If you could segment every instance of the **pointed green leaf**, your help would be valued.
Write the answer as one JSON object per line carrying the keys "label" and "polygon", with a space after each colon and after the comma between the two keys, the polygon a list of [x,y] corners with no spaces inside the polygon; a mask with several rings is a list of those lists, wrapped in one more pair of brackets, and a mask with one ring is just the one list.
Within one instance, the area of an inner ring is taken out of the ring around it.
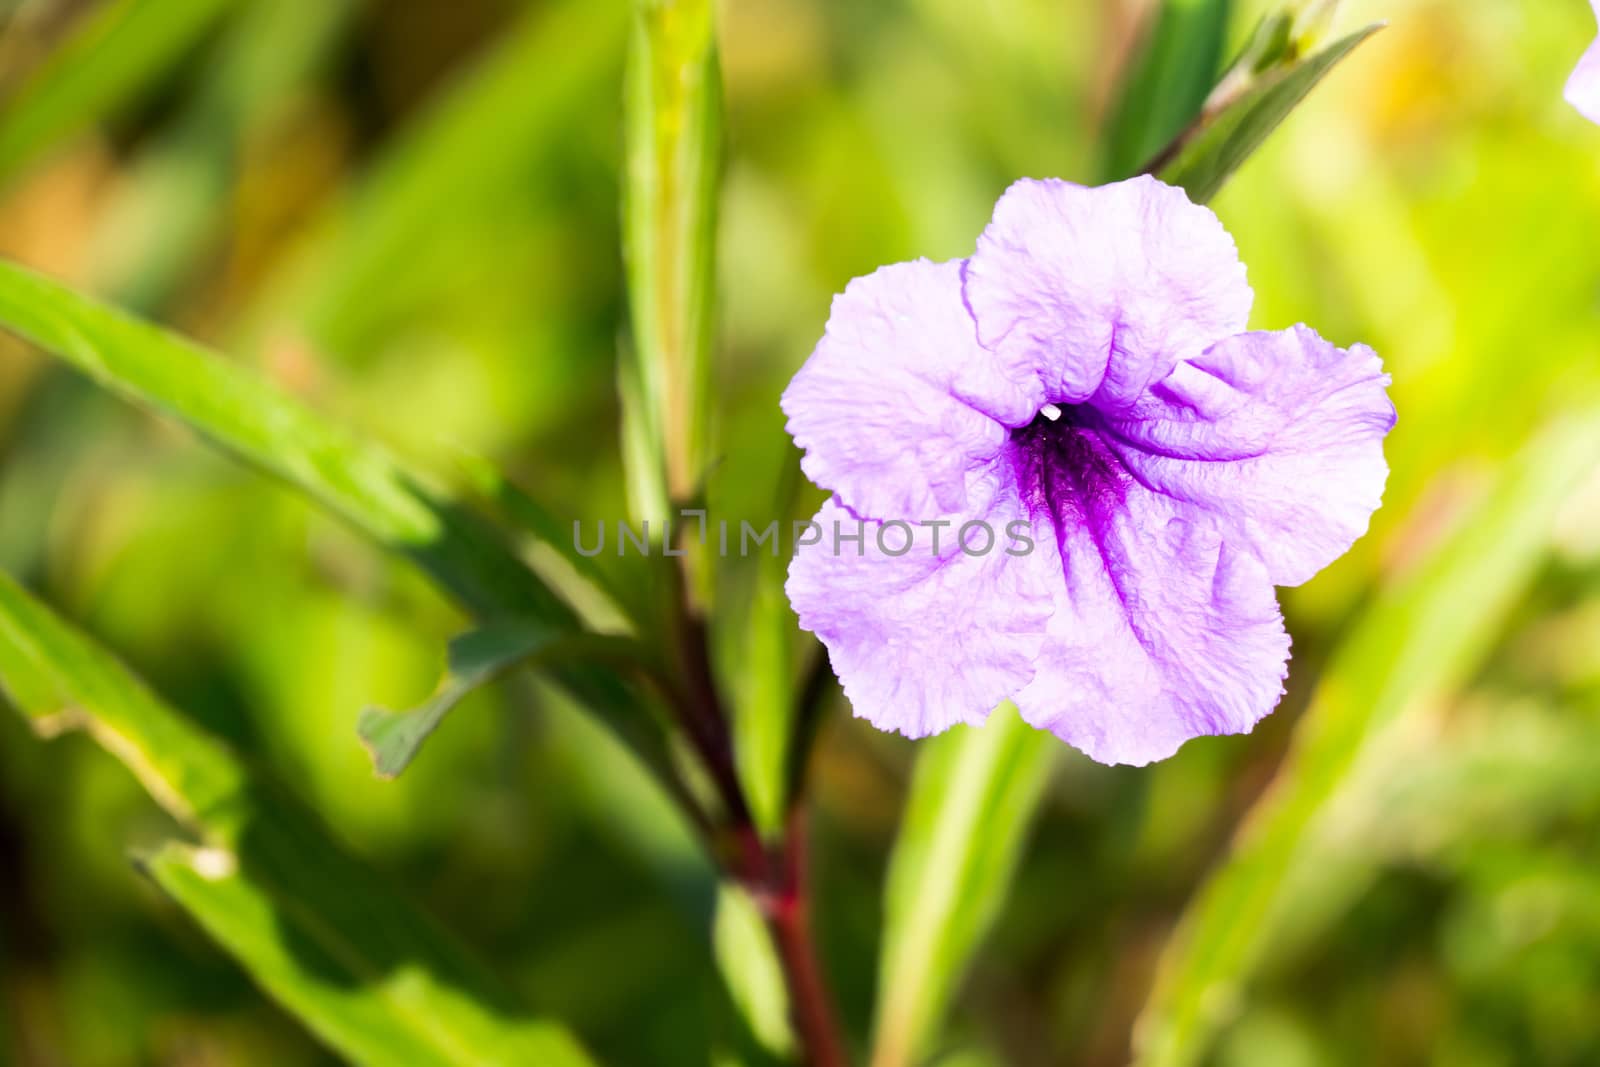
{"label": "pointed green leaf", "polygon": [[[342,915],[338,921],[318,910],[318,902],[275,891],[266,877],[247,868],[239,856],[224,850],[171,843],[139,861],[139,867],[221,947],[241,963],[259,985],[328,1046],[356,1063],[377,1067],[489,1067],[512,1063],[581,1067],[593,1062],[561,1026],[488,1008],[473,992],[431,974],[425,959],[409,955],[420,935],[394,923],[423,920],[399,914]],[[350,901],[364,908],[373,903],[365,893],[355,893]]]}
{"label": "pointed green leaf", "polygon": [[[358,438],[247,371],[182,338],[89,299],[19,266],[0,261],[0,327],[51,350],[115,393],[183,421],[221,447],[300,490],[386,548],[411,558],[480,620],[514,620],[572,634],[580,632],[575,616],[513,551],[497,529],[472,512],[432,494],[383,449]],[[670,784],[674,776],[661,721],[651,714],[647,696],[616,671],[574,662],[551,662],[549,672],[622,737],[646,765]]]}
{"label": "pointed green leaf", "polygon": [[879,974],[872,1067],[904,1067],[925,1052],[949,1000],[983,938],[1002,907],[1060,742],[1048,733],[1028,727],[1009,703],[993,713],[982,728],[960,727],[924,743],[891,862],[886,886],[884,939]]}
{"label": "pointed green leaf", "polygon": [[1128,177],[1182,131],[1199,114],[1218,77],[1232,9],[1232,0],[1164,0],[1155,12],[1149,34],[1126,76],[1122,96],[1105,135],[1105,158],[1101,171],[1112,180]]}
{"label": "pointed green leaf", "polygon": [[223,448],[300,489],[386,547],[411,557],[472,610],[485,615],[527,615],[557,624],[571,623],[570,613],[509,550],[491,527],[458,507],[432,496],[383,449],[358,439],[246,370],[187,340],[80,295],[58,283],[13,264],[0,261],[0,326],[60,356],[115,393],[185,422]]}
{"label": "pointed green leaf", "polygon": [[448,669],[434,696],[417,708],[400,714],[376,707],[364,709],[358,722],[358,733],[373,758],[376,772],[383,778],[395,778],[412,762],[424,741],[435,731],[444,717],[472,691],[520,661],[549,646],[559,636],[558,632],[515,623],[467,633],[453,640],[449,646]]}
{"label": "pointed green leaf", "polygon": [[1234,71],[1239,77],[1236,92],[1225,83],[1220,101],[1214,97],[1201,120],[1181,137],[1155,168],[1161,180],[1184,188],[1195,202],[1204,203],[1212,199],[1236,170],[1324,77],[1359,45],[1383,27],[1373,23],[1311,54],[1272,66],[1260,73]]}
{"label": "pointed green leaf", "polygon": [[713,932],[714,953],[732,999],[762,1047],[775,1055],[786,1058],[793,1054],[795,1040],[791,1024],[788,992],[775,948],[757,904],[744,889],[725,883],[719,888]]}
{"label": "pointed green leaf", "polygon": [[721,85],[714,29],[714,9],[709,0],[635,0],[625,100],[626,167],[623,202],[624,235],[633,344],[622,369],[630,439],[630,478],[635,488],[634,506],[640,518],[665,518],[673,502],[690,501],[703,479],[709,398],[717,195],[721,156]]}
{"label": "pointed green leaf", "polygon": [[1546,551],[1556,511],[1579,481],[1600,462],[1600,411],[1559,424],[1531,444],[1505,471],[1496,490],[1414,576],[1379,597],[1336,652],[1312,702],[1298,727],[1289,759],[1245,821],[1231,853],[1189,905],[1164,956],[1137,1031],[1140,1067],[1185,1067],[1202,1061],[1213,1037],[1234,1011],[1286,901],[1284,892],[1313,848],[1318,821],[1352,776],[1367,745],[1379,729],[1410,711],[1446,696],[1466,678],[1486,651]]}
{"label": "pointed green leaf", "polygon": [[146,870],[230,954],[314,1033],[348,1060],[377,1067],[520,1063],[580,1067],[590,1061],[559,1026],[534,1018],[461,946],[371,869],[339,846],[313,814],[246,766],[224,745],[165,704],[107,652],[52,613],[8,577],[0,573],[0,687],[37,730],[46,736],[81,728],[132,771],[154,800],[204,839],[202,848],[172,844],[143,861]]}
{"label": "pointed green leaf", "polygon": [[358,724],[358,733],[372,755],[378,775],[391,779],[403,771],[447,714],[471,692],[514,667],[544,658],[558,657],[569,661],[608,660],[615,664],[643,664],[648,661],[645,651],[629,639],[586,635],[574,637],[560,630],[520,621],[496,624],[458,636],[449,645],[447,671],[433,697],[417,708],[400,714],[379,708],[364,709]]}

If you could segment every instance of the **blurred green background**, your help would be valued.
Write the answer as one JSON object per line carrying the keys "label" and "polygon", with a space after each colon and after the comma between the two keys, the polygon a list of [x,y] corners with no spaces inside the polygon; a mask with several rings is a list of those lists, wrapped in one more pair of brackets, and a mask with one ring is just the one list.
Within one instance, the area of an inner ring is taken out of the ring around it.
{"label": "blurred green background", "polygon": [[[617,210],[624,5],[610,0],[237,0],[0,2],[0,252],[207,341],[448,479],[461,452],[494,456],[565,521],[626,515],[617,444],[616,351],[625,330]],[[1214,203],[1249,265],[1259,328],[1309,322],[1336,342],[1374,345],[1395,377],[1390,487],[1370,537],[1309,587],[1284,593],[1296,653],[1284,706],[1249,738],[1199,739],[1154,769],[1106,769],[1064,749],[1008,908],[961,991],[948,1045],[979,1063],[1118,1065],[1168,931],[1274,772],[1319,676],[1374,602],[1420,573],[1546,425],[1595,411],[1600,388],[1600,134],[1561,102],[1561,83],[1595,30],[1582,0],[1350,0],[1340,19],[1392,24],[1333,75]],[[716,883],[685,829],[612,741],[572,707],[525,678],[470,700],[401,781],[376,781],[353,730],[363,705],[409,706],[430,691],[460,617],[419,578],[299,500],[18,343],[0,341],[0,563],[121,654],[176,704],[297,787],[343,835],[485,953],[542,1010],[568,1020],[607,1063],[706,1063],[734,1025],[707,943]],[[1439,685],[1374,736],[1315,841],[1314,875],[1296,888],[1209,1062],[1218,1065],[1575,1065],[1600,1059],[1600,481],[1582,472],[1504,596],[1484,593],[1496,564],[1456,566],[1439,610],[1485,624]],[[885,261],[965,255],[1001,189],[1019,175],[1094,179],[1107,107],[1146,5],[1127,0],[737,0],[721,7],[729,151],[723,190],[713,500],[729,518],[767,515],[779,474],[795,465],[775,399],[820,333],[832,293]],[[128,856],[172,832],[123,767],[81,737],[42,745],[15,716],[0,716],[0,1056],[29,1067],[318,1063],[329,1057],[134,871]],[[848,1027],[860,1039],[872,1015],[884,869],[916,746],[855,724],[840,707],[825,726],[813,779],[820,936]],[[1430,645],[1414,642],[1397,675],[1430,670]],[[1416,636],[1403,614],[1370,647]],[[1240,4],[1233,39],[1243,39],[1256,8]]]}

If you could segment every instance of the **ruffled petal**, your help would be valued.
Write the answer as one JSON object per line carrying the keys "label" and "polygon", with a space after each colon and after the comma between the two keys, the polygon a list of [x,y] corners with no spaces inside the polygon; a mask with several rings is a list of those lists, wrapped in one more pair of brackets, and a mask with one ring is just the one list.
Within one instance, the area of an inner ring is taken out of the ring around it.
{"label": "ruffled petal", "polygon": [[837,494],[854,513],[883,520],[928,518],[965,509],[967,476],[992,462],[1006,442],[1008,426],[1028,421],[1041,403],[999,373],[996,359],[977,345],[974,328],[961,300],[960,264],[918,261],[888,266],[851,283],[834,302],[824,338],[784,392],[781,404],[791,436],[806,453],[801,467],[814,483]]}
{"label": "ruffled petal", "polygon": [[[950,525],[939,528],[895,522],[863,522],[833,500],[824,505],[814,520],[822,532],[822,542],[799,550],[791,564],[786,590],[803,629],[814,632],[827,648],[833,668],[856,714],[885,730],[920,738],[959,723],[981,724],[994,707],[1020,690],[1030,680],[1052,603],[1049,587],[1037,581],[1031,563],[1038,552],[1013,491],[977,514],[993,533],[993,545],[976,526],[965,531],[966,551],[957,544],[967,518],[947,517]],[[864,532],[864,552],[860,556],[854,543],[835,545],[836,522],[846,535]]]}
{"label": "ruffled petal", "polygon": [[1183,191],[1150,177],[1090,188],[1058,180],[1021,180],[1000,198],[964,274],[964,293],[982,344],[998,353],[1007,373],[1020,383],[1039,382],[1048,401],[1059,404],[1088,402],[1109,411],[1129,404],[1182,360],[1198,355],[1213,343],[1244,329],[1253,297],[1233,241],[1211,210],[1191,203]]}
{"label": "ruffled petal", "polygon": [[[1566,85],[1565,94],[1567,101],[1592,122],[1600,123],[1600,39],[1584,55]],[[1600,0],[1592,0],[1597,21],[1600,21]]]}
{"label": "ruffled petal", "polygon": [[1300,585],[1345,552],[1366,531],[1371,514],[1379,506],[1388,473],[1382,442],[1397,418],[1385,390],[1390,381],[1374,351],[1362,345],[1343,351],[1302,325],[1291,330],[1237,335],[1178,367],[1124,417],[1105,417],[1100,424],[1104,439],[1126,469],[1146,488],[1203,509],[1217,524],[1229,546],[1255,552],[1277,585]]}
{"label": "ruffled petal", "polygon": [[1286,674],[1289,640],[1264,566],[1253,555],[1229,548],[1209,522],[1186,515],[1180,505],[1134,485],[1116,506],[1090,504],[1077,522],[1064,524],[1057,545],[1043,539],[1041,557],[1057,565],[1056,607],[1032,682],[1015,698],[1023,717],[1101,762],[1141,765],[1168,757],[1193,736],[1247,732],[1278,703]]}

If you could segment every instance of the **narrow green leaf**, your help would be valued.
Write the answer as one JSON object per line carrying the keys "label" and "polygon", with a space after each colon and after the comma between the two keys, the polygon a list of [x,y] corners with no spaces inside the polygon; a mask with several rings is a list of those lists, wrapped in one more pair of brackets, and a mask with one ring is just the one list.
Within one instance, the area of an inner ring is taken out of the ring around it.
{"label": "narrow green leaf", "polygon": [[924,743],[890,866],[885,895],[885,927],[879,979],[872,1067],[897,1067],[914,1062],[924,1051],[959,980],[1004,903],[1059,742],[1048,733],[1028,727],[1009,703],[994,712],[982,728],[960,727]]}
{"label": "narrow green leaf", "polygon": [[560,632],[523,624],[511,623],[463,634],[449,644],[448,669],[434,696],[417,708],[400,714],[376,707],[364,709],[358,722],[358,733],[373,758],[376,771],[381,778],[395,778],[412,762],[423,743],[435,731],[447,713],[474,690],[507,669],[558,640]]}
{"label": "narrow green leaf", "polygon": [[450,711],[471,692],[518,665],[561,657],[570,663],[601,660],[616,665],[644,665],[647,661],[647,652],[630,639],[593,635],[574,635],[566,631],[523,621],[500,622],[456,637],[449,645],[447,670],[433,697],[417,708],[400,714],[376,707],[364,709],[358,723],[358,733],[373,758],[376,772],[383,778],[395,778],[412,762],[421,747]]}
{"label": "narrow green leaf", "polygon": [[[181,420],[220,446],[300,490],[386,548],[411,558],[481,620],[515,619],[577,634],[577,618],[513,552],[499,531],[472,512],[429,493],[383,449],[359,439],[243,369],[186,340],[89,299],[21,267],[0,261],[0,326],[63,357],[113,392]],[[648,767],[670,784],[675,778],[662,724],[643,695],[615,672],[578,663],[553,662],[550,672],[623,738]]]}
{"label": "narrow green leaf", "polygon": [[1198,116],[1219,75],[1233,0],[1164,0],[1156,11],[1149,34],[1127,75],[1119,104],[1105,136],[1104,176],[1113,181],[1133,174]]}
{"label": "narrow green leaf", "polygon": [[1374,23],[1343,38],[1314,53],[1269,67],[1261,73],[1238,71],[1237,90],[1225,83],[1207,106],[1206,113],[1154,167],[1162,181],[1183,187],[1197,203],[1210,201],[1230,177],[1319,82],[1356,48],[1383,27]]}
{"label": "narrow green leaf", "polygon": [[[635,0],[626,92],[625,123],[626,165],[623,220],[633,343],[622,371],[632,442],[628,458],[651,465],[647,472],[631,470],[639,518],[664,518],[674,503],[693,499],[704,473],[710,379],[716,214],[721,145],[721,84],[715,44],[713,7],[709,0]],[[654,442],[653,454],[641,454],[640,441]]]}
{"label": "narrow green leaf", "polygon": [[768,1052],[787,1058],[794,1052],[795,1038],[790,1024],[789,1001],[782,969],[758,906],[744,889],[725,883],[719,889],[713,932],[714,953],[733,1000],[754,1036]]}
{"label": "narrow green leaf", "polygon": [[492,1017],[471,994],[439,983],[420,960],[409,956],[403,929],[357,915],[354,927],[331,921],[310,902],[276,893],[240,865],[239,858],[227,851],[172,843],[140,861],[140,867],[269,993],[332,1048],[353,1061],[373,1067],[494,1067],[514,1063],[578,1067],[592,1062],[564,1029],[546,1022]]}
{"label": "narrow green leaf", "polygon": [[1334,654],[1322,683],[1297,729],[1291,754],[1276,780],[1245,821],[1229,857],[1191,902],[1166,950],[1136,1035],[1141,1067],[1184,1067],[1201,1061],[1217,1031],[1233,1013],[1276,922],[1286,906],[1285,889],[1313,848],[1318,821],[1351,777],[1373,735],[1400,716],[1446,696],[1466,678],[1493,641],[1505,617],[1546,551],[1556,509],[1600,458],[1600,411],[1557,425],[1540,437],[1503,473],[1497,489],[1414,576],[1382,594]]}
{"label": "narrow green leaf", "polygon": [[[597,594],[636,631],[660,613],[660,602],[664,595],[658,564],[663,558],[579,550],[580,533],[584,544],[592,545],[597,535],[582,523],[563,524],[547,508],[504,474],[491,460],[465,453],[458,455],[458,465],[468,479],[472,493],[488,513],[558,556],[585,586],[591,600]],[[538,559],[532,561],[537,571],[559,592],[567,593],[560,581],[538,568]],[[610,633],[616,628],[603,625],[604,619],[586,619],[591,629]],[[583,613],[582,597],[574,594],[565,597]]]}
{"label": "narrow green leaf", "polygon": [[107,652],[52,613],[7,576],[0,574],[0,687],[40,733],[50,737],[66,729],[82,729],[131,770],[156,802],[204,838],[203,848],[171,844],[144,861],[145,870],[271,993],[332,1048],[354,1062],[382,1067],[520,1063],[581,1066],[590,1062],[559,1026],[531,1017],[469,953],[372,870],[340,847],[311,812],[243,765],[228,748],[164,703]]}
{"label": "narrow green leaf", "polygon": [[137,99],[232,6],[231,0],[116,0],[91,12],[66,40],[0,110],[0,184],[13,179],[20,170],[63,139]]}
{"label": "narrow green leaf", "polygon": [[557,624],[571,624],[571,614],[509,550],[493,529],[465,511],[428,493],[382,449],[359,440],[244,369],[184,339],[98,303],[17,265],[0,262],[0,326],[64,358],[113,392],[183,421],[222,447],[300,489],[387,548],[408,555],[475,612],[489,616],[524,615]]}
{"label": "narrow green leaf", "polygon": [[733,728],[739,775],[758,828],[763,834],[775,834],[783,828],[789,802],[791,743],[795,719],[794,618],[783,588],[787,559],[763,556],[752,569],[754,585],[741,628]]}

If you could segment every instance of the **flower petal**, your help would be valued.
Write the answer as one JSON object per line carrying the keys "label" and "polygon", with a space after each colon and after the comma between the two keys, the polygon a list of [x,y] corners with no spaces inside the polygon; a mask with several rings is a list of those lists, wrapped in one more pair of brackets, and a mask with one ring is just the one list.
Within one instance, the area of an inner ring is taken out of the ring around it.
{"label": "flower petal", "polygon": [[1195,736],[1247,732],[1278,703],[1290,644],[1265,568],[1253,555],[1227,547],[1210,523],[1186,516],[1182,506],[1134,485],[1117,506],[1094,507],[1060,532],[1059,555],[1048,539],[1041,540],[1041,557],[1052,556],[1066,582],[1056,579],[1057,603],[1033,681],[1015,698],[1023,717],[1101,762],[1142,765],[1172,755],[1183,742]]}
{"label": "flower petal", "polygon": [[[1597,40],[1584,55],[1566,85],[1565,96],[1568,102],[1593,122],[1600,123],[1600,40]],[[1600,0],[1592,0],[1597,21],[1600,21]]]}
{"label": "flower petal", "polygon": [[964,274],[964,293],[982,344],[995,350],[1016,381],[1039,381],[1050,403],[1089,402],[1107,411],[1128,405],[1181,361],[1245,327],[1253,297],[1233,241],[1211,210],[1191,203],[1183,191],[1149,177],[1093,188],[1056,180],[1017,181],[1000,199]]}
{"label": "flower petal", "polygon": [[[791,564],[786,591],[803,627],[820,638],[856,714],[882,729],[920,738],[959,723],[981,724],[996,705],[1012,696],[1029,681],[1051,607],[1051,595],[1030,564],[1041,548],[1028,541],[1032,555],[1023,554],[1023,543],[1008,536],[1008,523],[1020,521],[1027,527],[1014,491],[1009,490],[976,516],[948,517],[948,527],[861,521],[831,499],[814,519],[823,532],[822,542],[799,550]],[[975,526],[965,533],[966,551],[957,545],[964,521],[985,520],[995,540],[985,553],[986,535]],[[858,556],[855,544],[835,545],[836,528],[848,535],[864,531],[864,553]],[[911,534],[914,539],[906,553],[895,555]]]}
{"label": "flower petal", "polygon": [[1006,443],[1008,425],[1026,422],[1043,402],[1019,389],[998,372],[995,358],[977,345],[974,328],[961,299],[960,264],[919,261],[888,266],[851,283],[834,303],[825,335],[784,393],[781,403],[791,436],[806,453],[801,466],[813,482],[837,494],[856,514],[884,520],[922,518],[965,509],[967,476],[991,463]]}
{"label": "flower petal", "polygon": [[1205,510],[1215,521],[1231,548],[1251,550],[1264,562],[1274,585],[1299,585],[1344,553],[1366,531],[1371,513],[1379,506],[1388,472],[1382,440],[1395,423],[1395,411],[1384,389],[1390,381],[1374,351],[1360,344],[1345,352],[1301,325],[1281,332],[1241,334],[1180,365],[1124,417],[1102,419],[1102,436],[1126,469],[1145,487]]}

